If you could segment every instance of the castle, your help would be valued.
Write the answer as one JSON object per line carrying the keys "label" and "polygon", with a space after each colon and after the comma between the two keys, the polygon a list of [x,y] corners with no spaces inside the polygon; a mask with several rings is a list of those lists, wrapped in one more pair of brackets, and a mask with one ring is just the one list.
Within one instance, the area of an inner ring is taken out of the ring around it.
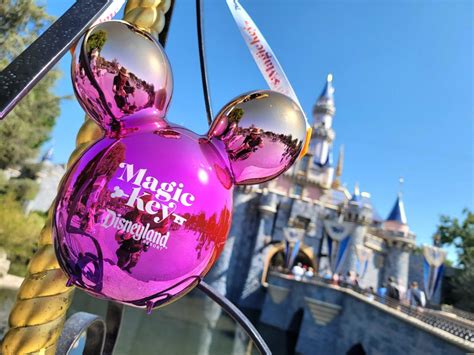
{"label": "castle", "polygon": [[267,274],[270,269],[283,267],[289,269],[298,262],[313,268],[320,275],[338,273],[346,274],[350,271],[359,275],[360,286],[365,288],[372,287],[376,290],[391,276],[398,280],[402,293],[411,281],[423,282],[421,256],[413,253],[415,249],[415,234],[409,229],[401,193],[397,197],[392,210],[385,220],[380,218],[371,201],[370,194],[360,191],[356,185],[352,194],[340,183],[343,170],[344,150],[340,150],[337,165],[333,166],[332,147],[335,136],[332,124],[336,112],[332,77],[329,73],[322,92],[313,108],[313,131],[308,153],[288,171],[273,181],[255,186],[247,186],[236,190],[234,194],[234,210],[233,223],[226,248],[208,279],[232,300],[244,308],[259,309],[264,299]]}

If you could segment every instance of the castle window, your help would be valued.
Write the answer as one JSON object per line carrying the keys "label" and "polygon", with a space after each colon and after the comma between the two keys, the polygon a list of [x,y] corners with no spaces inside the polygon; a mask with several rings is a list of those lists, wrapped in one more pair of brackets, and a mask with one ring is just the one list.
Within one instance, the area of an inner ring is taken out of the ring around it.
{"label": "castle window", "polygon": [[292,194],[299,197],[302,197],[303,193],[303,186],[300,184],[294,184]]}
{"label": "castle window", "polygon": [[306,155],[300,160],[300,162],[298,166],[298,171],[301,172],[306,172],[308,168],[309,162],[309,157],[310,156]]}
{"label": "castle window", "polygon": [[294,220],[293,225],[294,228],[297,228],[307,230],[308,227],[311,219],[301,216],[298,215]]}

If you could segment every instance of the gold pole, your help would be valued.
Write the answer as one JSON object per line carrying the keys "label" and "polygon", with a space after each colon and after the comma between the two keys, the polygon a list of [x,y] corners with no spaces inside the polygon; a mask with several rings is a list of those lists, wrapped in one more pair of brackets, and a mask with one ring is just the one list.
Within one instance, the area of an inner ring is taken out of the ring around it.
{"label": "gold pole", "polygon": [[[74,287],[66,287],[67,278],[60,268],[56,258],[52,242],[52,208],[50,208],[47,219],[39,237],[38,250],[34,255],[28,267],[27,274],[19,290],[17,298],[9,317],[9,329],[1,344],[1,353],[7,355],[30,354],[54,354],[56,350],[56,343],[62,331],[67,311],[72,301]],[[156,36],[163,30],[165,23],[165,14],[170,8],[171,0],[128,0],[125,10],[124,20],[135,24]],[[87,147],[102,136],[102,131],[93,121],[87,118],[78,133],[76,140],[76,147],[69,159],[67,166],[69,169]]]}

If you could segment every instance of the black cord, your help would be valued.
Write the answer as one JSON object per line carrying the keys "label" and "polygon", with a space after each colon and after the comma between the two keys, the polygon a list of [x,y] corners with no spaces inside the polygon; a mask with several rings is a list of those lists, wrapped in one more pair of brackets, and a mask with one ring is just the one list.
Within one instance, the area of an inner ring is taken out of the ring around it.
{"label": "black cord", "polygon": [[202,27],[203,29],[203,23],[202,19],[203,7],[201,0],[196,0],[196,10],[197,28],[197,32],[199,52],[200,65],[202,85],[203,89],[203,94],[206,108],[207,118],[208,125],[210,126],[213,118],[209,90],[206,65],[205,54],[204,41]]}
{"label": "black cord", "polygon": [[221,306],[226,313],[239,325],[240,325],[247,335],[253,342],[260,354],[265,355],[271,355],[271,351],[265,341],[257,330],[247,317],[231,302],[225,297],[220,294],[213,288],[202,280],[196,287],[203,292],[214,301]]}
{"label": "black cord", "polygon": [[176,0],[171,0],[170,7],[166,14],[165,15],[165,25],[162,31],[159,35],[158,39],[160,43],[163,47],[165,47],[168,35],[168,33],[172,16],[174,7],[174,1]]}

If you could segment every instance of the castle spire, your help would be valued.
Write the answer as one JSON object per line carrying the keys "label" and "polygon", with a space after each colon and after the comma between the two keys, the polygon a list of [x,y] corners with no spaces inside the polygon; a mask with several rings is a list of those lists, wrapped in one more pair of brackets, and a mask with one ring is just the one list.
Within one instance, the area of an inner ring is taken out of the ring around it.
{"label": "castle spire", "polygon": [[335,189],[339,188],[341,186],[341,182],[340,179],[342,175],[344,162],[344,145],[341,145],[339,149],[339,153],[337,165],[335,174],[335,178],[332,184],[332,188]]}
{"label": "castle spire", "polygon": [[333,80],[333,76],[330,72],[327,76],[325,85],[315,105],[313,110],[313,114],[328,114],[334,116],[335,112],[334,99],[334,94],[335,90],[332,84]]}
{"label": "castle spire", "polygon": [[358,202],[360,199],[360,195],[359,184],[356,182],[354,186],[354,191],[352,196],[351,201]]}
{"label": "castle spire", "polygon": [[386,221],[390,221],[397,222],[404,225],[407,225],[407,221],[406,214],[403,201],[402,198],[402,188],[404,180],[401,176],[399,180],[400,186],[399,191],[394,205],[389,215],[386,220]]}
{"label": "castle spire", "polygon": [[52,147],[50,147],[43,155],[41,158],[41,162],[51,161],[52,159],[54,148]]}
{"label": "castle spire", "polygon": [[310,148],[313,154],[313,161],[318,169],[324,169],[328,161],[330,150],[332,143],[335,138],[335,134],[332,128],[332,121],[335,114],[334,97],[334,88],[332,84],[333,78],[332,74],[328,74],[325,85],[321,94],[317,100],[313,108],[313,116],[314,120]]}

